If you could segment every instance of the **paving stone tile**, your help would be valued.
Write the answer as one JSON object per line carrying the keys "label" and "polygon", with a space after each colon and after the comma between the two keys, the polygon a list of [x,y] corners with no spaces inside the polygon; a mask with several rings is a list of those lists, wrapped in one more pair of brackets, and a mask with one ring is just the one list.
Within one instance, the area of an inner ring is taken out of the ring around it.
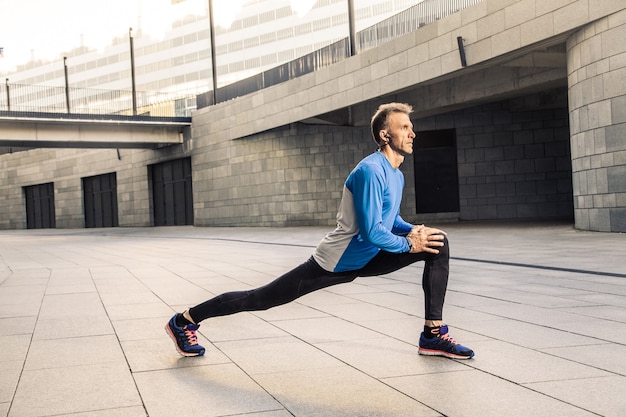
{"label": "paving stone tile", "polygon": [[31,291],[36,292],[40,290],[43,291],[47,285],[49,280],[49,270],[32,270],[31,268],[17,272],[15,272],[3,282],[3,289],[13,288],[17,291]]}
{"label": "paving stone tile", "polygon": [[169,314],[171,310],[167,305],[162,302],[155,302],[151,303],[131,304],[107,306],[106,311],[111,320],[137,319],[148,318],[162,317]]}
{"label": "paving stone tile", "polygon": [[[574,361],[558,358],[543,352],[499,341],[494,340],[490,341],[474,341],[471,347],[478,353],[475,360],[467,363],[471,366],[490,374],[497,375],[505,379],[519,384],[544,381],[553,381],[607,376],[611,374],[603,370]],[[503,356],[503,352],[508,353]],[[515,360],[511,361],[512,356]]]}
{"label": "paving stone tile", "polygon": [[281,328],[280,322],[275,322],[276,324],[272,324],[262,320],[253,314],[247,313],[237,314],[209,319],[202,322],[200,332],[212,342],[236,340],[258,339],[263,338],[285,336],[285,332]]}
{"label": "paving stone tile", "polygon": [[579,333],[573,333],[568,331],[560,326],[552,327],[548,325],[534,324],[509,320],[497,320],[499,321],[478,322],[464,323],[464,329],[476,333],[498,340],[525,347],[537,349],[543,348],[568,346],[587,345],[597,343],[602,343],[602,341],[591,337],[585,336],[583,332]]}
{"label": "paving stone tile", "polygon": [[417,295],[410,295],[393,292],[386,292],[381,291],[369,293],[351,295],[352,299],[363,301],[367,303],[389,309],[391,311],[401,312],[407,314],[423,316],[424,312],[423,292],[421,292]]}
{"label": "paving stone tile", "polygon": [[272,411],[253,413],[239,414],[228,417],[291,417],[294,415],[293,414],[285,410],[274,410],[276,411]]}
{"label": "paving stone tile", "polygon": [[103,315],[94,316],[92,315],[83,315],[79,316],[53,319],[38,319],[33,337],[34,340],[53,339],[77,337],[106,335],[113,334],[113,329],[109,320]]}
{"label": "paving stone tile", "polygon": [[160,337],[152,339],[130,340],[121,342],[124,354],[133,373],[174,368],[230,363],[232,361],[201,335],[199,335],[198,341],[206,350],[204,356],[194,357],[184,357],[178,354],[174,344],[170,337]]}
{"label": "paving stone tile", "polygon": [[87,292],[95,292],[96,289],[89,271],[87,268],[56,268],[51,271],[46,290],[46,294],[67,294]]}
{"label": "paving stone tile", "polygon": [[120,294],[136,292],[142,292],[146,291],[146,287],[138,280],[126,271],[122,271],[122,273],[114,274],[111,276],[99,276],[95,274],[93,279],[99,293],[104,294]]}
{"label": "paving stone tile", "polygon": [[423,330],[423,319],[414,317],[408,317],[410,318],[385,320],[375,320],[359,323],[364,327],[373,330],[381,335],[385,335],[410,344],[416,345],[419,339],[419,335]]}
{"label": "paving stone tile", "polygon": [[580,316],[577,320],[568,322],[562,322],[558,323],[559,328],[566,331],[574,333],[587,335],[603,341],[610,341],[615,343],[626,344],[626,323],[623,323],[590,317]]}
{"label": "paving stone tile", "polygon": [[341,362],[317,348],[307,343],[290,336],[286,337],[281,337],[216,343],[216,347],[236,363],[247,373],[251,375],[266,373],[273,373],[309,369],[342,366]]}
{"label": "paving stone tile", "polygon": [[213,286],[227,286],[231,289],[236,288],[243,284],[237,280],[232,278],[226,277],[220,274],[217,274],[210,270],[206,270],[202,273],[198,272],[190,276],[186,274],[185,279],[200,287],[205,289],[210,292],[213,292],[211,288]]}
{"label": "paving stone tile", "polygon": [[599,344],[583,346],[575,346],[556,348],[541,349],[543,352],[579,363],[594,367],[602,370],[626,376],[626,363],[623,359],[626,355],[626,346],[620,344],[610,343]]}
{"label": "paving stone tile", "polygon": [[569,309],[552,309],[539,306],[532,306],[504,301],[503,302],[486,306],[471,307],[475,310],[494,315],[495,317],[512,319],[532,323],[548,323],[554,326],[558,327],[558,323],[576,320],[578,317],[567,310]]}
{"label": "paving stone tile", "polygon": [[399,416],[429,417],[442,415],[408,396],[402,394],[383,383],[371,378],[355,369],[345,366],[334,368],[320,368],[309,370],[255,375],[255,378],[261,386],[274,396],[282,404],[296,416],[342,417],[352,416],[389,417]]}
{"label": "paving stone tile", "polygon": [[101,298],[103,305],[107,307],[121,305],[147,304],[157,302],[159,301],[158,297],[152,292],[146,289],[142,291],[138,291],[122,293],[100,293]]}
{"label": "paving stone tile", "polygon": [[115,363],[122,364],[126,362],[118,340],[114,335],[100,335],[98,336],[81,337],[57,339],[35,340],[31,343],[24,369],[31,370],[57,368],[61,368],[73,366],[102,364],[109,363]]}
{"label": "paving stone tile", "polygon": [[157,318],[139,318],[135,319],[131,317],[121,320],[116,320],[111,322],[115,333],[120,341],[151,339],[159,337],[166,334],[164,328],[165,325],[173,314],[173,311],[170,315]]}
{"label": "paving stone tile", "polygon": [[558,308],[590,305],[587,302],[570,298],[563,296],[558,296],[539,294],[535,293],[496,286],[484,285],[478,288],[474,286],[473,290],[482,296],[513,303],[550,308]]}
{"label": "paving stone tile", "polygon": [[301,304],[296,301],[280,306],[278,306],[264,311],[250,312],[254,315],[265,321],[271,322],[274,321],[301,319],[312,318],[327,317],[328,313],[315,309],[309,307]]}
{"label": "paving stone tile", "polygon": [[22,362],[0,362],[0,403],[10,403],[17,387],[22,370]]}
{"label": "paving stone tile", "polygon": [[31,370],[24,370],[10,412],[11,417],[28,417],[49,416],[124,407],[141,406],[141,400],[127,366],[108,363],[93,365]]}
{"label": "paving stone tile", "polygon": [[41,299],[37,300],[38,301],[32,300],[25,303],[21,303],[17,302],[13,304],[0,304],[0,318],[16,318],[26,316],[34,316],[36,317],[40,309],[41,303]]}
{"label": "paving stone tile", "polygon": [[473,308],[494,305],[500,305],[501,301],[495,298],[485,296],[479,292],[473,286],[469,286],[472,288],[472,292],[460,291],[451,291],[446,293],[446,304],[451,305],[462,306],[468,308]]}
{"label": "paving stone tile", "polygon": [[62,319],[80,316],[87,316],[106,315],[98,294],[94,292],[86,294],[70,294],[48,295],[45,296],[41,305],[41,310],[39,314],[40,319]]}
{"label": "paving stone tile", "polygon": [[349,285],[338,285],[327,288],[326,291],[336,294],[343,295],[351,296],[359,294],[376,293],[384,292],[384,289],[379,288],[376,286],[370,285],[368,276],[362,278],[358,278],[353,282]]}
{"label": "paving stone tile", "polygon": [[255,412],[283,410],[282,406],[269,394],[252,380],[236,366],[232,364],[190,367],[135,373],[135,379],[150,417],[168,417],[180,415],[182,403],[185,415],[220,416],[255,413]]}
{"label": "paving stone tile", "polygon": [[299,298],[298,302],[304,305],[308,306],[312,308],[316,308],[327,305],[338,304],[357,303],[358,301],[353,298],[342,295],[332,293],[328,291],[324,290],[320,290],[306,295]]}
{"label": "paving stone tile", "polygon": [[569,298],[573,296],[588,295],[590,291],[583,289],[571,288],[553,285],[552,280],[543,280],[543,282],[532,282],[532,280],[523,280],[523,282],[507,287],[513,290],[518,291],[550,296]]}
{"label": "paving stone tile", "polygon": [[12,335],[0,336],[0,352],[3,352],[0,356],[0,363],[7,362],[15,362],[22,363],[26,357],[31,339],[31,334],[14,334]]}
{"label": "paving stone tile", "polygon": [[163,302],[170,305],[184,304],[193,305],[197,304],[213,296],[214,295],[192,283],[177,277],[172,277],[165,279],[160,279],[142,280],[145,286],[149,289]]}
{"label": "paving stone tile", "polygon": [[148,416],[143,406],[130,406],[132,407],[112,408],[103,410],[80,413],[65,414],[61,415],[53,416],[56,417],[146,417]]}
{"label": "paving stone tile", "polygon": [[445,372],[467,369],[463,364],[443,358],[436,358],[420,356],[416,346],[389,338],[378,338],[376,339],[354,340],[338,342],[321,343],[315,344],[316,347],[361,371],[378,379],[398,376]]}
{"label": "paving stone tile", "polygon": [[46,295],[57,295],[70,294],[91,293],[95,293],[96,289],[93,283],[82,283],[78,284],[72,284],[64,285],[48,286],[46,290]]}
{"label": "paving stone tile", "polygon": [[[410,317],[406,314],[389,308],[382,307],[377,305],[366,303],[361,303],[357,304],[341,304],[329,305],[321,307],[321,310],[332,316],[343,319],[347,321],[357,323],[374,320],[385,319],[404,319]],[[383,298],[385,294],[381,294],[381,298]]]}
{"label": "paving stone tile", "polygon": [[620,376],[610,376],[602,378],[588,378],[563,381],[555,381],[527,384],[528,387],[532,389],[560,399],[571,404],[586,410],[592,410],[599,415],[610,417],[622,417],[626,408],[626,396],[623,395],[626,390],[626,377]]}
{"label": "paving stone tile", "polygon": [[626,298],[623,306],[609,305],[582,307],[562,309],[573,314],[588,316],[602,319],[626,323]]}
{"label": "paving stone tile", "polygon": [[[405,282],[397,281],[385,280],[377,284],[372,284],[368,282],[367,284],[373,291],[378,292],[384,291],[406,296],[415,296],[413,295],[421,296],[423,295],[423,291],[417,283],[413,282]],[[369,280],[370,278],[366,278]]]}
{"label": "paving stone tile", "polygon": [[341,319],[333,317],[317,318],[297,320],[274,322],[275,325],[288,333],[313,344],[331,341],[374,338],[379,337],[379,334],[359,325],[351,323]]}
{"label": "paving stone tile", "polygon": [[25,316],[23,317],[0,318],[0,336],[6,336],[24,334],[33,334],[34,328],[36,321],[37,316]]}
{"label": "paving stone tile", "polygon": [[10,305],[11,306],[15,306],[33,304],[39,306],[45,290],[45,286],[7,286],[3,284],[0,288],[0,306]]}
{"label": "paving stone tile", "polygon": [[418,401],[427,404],[435,410],[447,416],[464,417],[499,417],[503,416],[528,417],[552,417],[557,416],[580,417],[590,417],[594,414],[571,405],[565,402],[544,395],[516,384],[511,383],[499,377],[475,370],[446,372],[435,375],[418,375],[384,379],[386,383]]}
{"label": "paving stone tile", "polygon": [[579,299],[579,300],[587,302],[589,306],[598,305],[603,305],[624,306],[624,295],[613,294],[603,293],[592,293],[587,295],[573,296],[571,298]]}

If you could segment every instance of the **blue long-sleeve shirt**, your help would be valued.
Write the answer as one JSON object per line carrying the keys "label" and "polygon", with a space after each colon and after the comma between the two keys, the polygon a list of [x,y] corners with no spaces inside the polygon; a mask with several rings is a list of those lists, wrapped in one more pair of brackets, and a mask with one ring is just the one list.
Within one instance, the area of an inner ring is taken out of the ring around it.
{"label": "blue long-sleeve shirt", "polygon": [[340,272],[361,269],[381,250],[396,253],[406,252],[410,249],[404,236],[408,234],[413,226],[402,219],[400,215],[400,208],[404,183],[404,177],[401,171],[393,167],[383,154],[376,152],[362,160],[349,175],[344,185],[342,198],[337,217],[337,226],[335,230],[324,237],[313,254],[314,259],[325,269],[332,272]]}

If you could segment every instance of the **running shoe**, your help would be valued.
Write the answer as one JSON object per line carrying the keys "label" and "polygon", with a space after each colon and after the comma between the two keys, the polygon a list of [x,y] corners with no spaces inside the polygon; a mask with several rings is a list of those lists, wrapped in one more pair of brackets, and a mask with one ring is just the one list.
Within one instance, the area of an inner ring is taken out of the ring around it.
{"label": "running shoe", "polygon": [[196,331],[197,331],[200,325],[190,324],[181,327],[176,324],[177,313],[168,322],[165,327],[166,332],[172,339],[175,342],[177,350],[182,356],[199,356],[204,355],[205,351],[204,347],[198,344]]}
{"label": "running shoe", "polygon": [[436,356],[442,356],[454,359],[470,359],[474,356],[474,352],[470,349],[456,342],[448,333],[448,326],[445,325],[440,328],[439,332],[436,336],[429,339],[425,337],[423,332],[420,337],[418,353],[423,355]]}

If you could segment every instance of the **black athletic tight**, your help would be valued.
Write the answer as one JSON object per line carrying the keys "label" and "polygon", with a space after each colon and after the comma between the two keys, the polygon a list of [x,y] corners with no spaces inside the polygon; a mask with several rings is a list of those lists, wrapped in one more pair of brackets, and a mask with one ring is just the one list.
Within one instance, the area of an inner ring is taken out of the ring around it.
{"label": "black athletic tight", "polygon": [[419,261],[425,261],[422,282],[425,300],[425,320],[442,320],[442,312],[447,285],[449,269],[449,252],[447,238],[444,238],[444,246],[439,249],[439,254],[435,255],[424,252],[420,253],[407,253],[395,254],[383,251],[379,252],[371,261],[360,270],[337,273],[329,272],[320,267],[312,257],[302,264],[271,282],[261,287],[251,290],[228,292],[208,300],[194,307],[190,308],[189,313],[196,323],[211,317],[227,315],[243,311],[253,311],[264,310],[287,303],[316,290],[337,284],[350,282],[359,277],[377,276],[392,272]]}

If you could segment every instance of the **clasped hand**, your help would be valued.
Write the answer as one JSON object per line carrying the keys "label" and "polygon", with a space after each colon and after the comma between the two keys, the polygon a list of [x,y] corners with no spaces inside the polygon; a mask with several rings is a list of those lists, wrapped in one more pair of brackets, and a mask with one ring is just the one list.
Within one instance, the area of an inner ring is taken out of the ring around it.
{"label": "clasped hand", "polygon": [[443,241],[446,234],[444,231],[436,228],[427,227],[423,225],[416,225],[407,236],[412,242],[411,253],[426,252],[436,254],[440,253],[437,248],[445,246]]}

